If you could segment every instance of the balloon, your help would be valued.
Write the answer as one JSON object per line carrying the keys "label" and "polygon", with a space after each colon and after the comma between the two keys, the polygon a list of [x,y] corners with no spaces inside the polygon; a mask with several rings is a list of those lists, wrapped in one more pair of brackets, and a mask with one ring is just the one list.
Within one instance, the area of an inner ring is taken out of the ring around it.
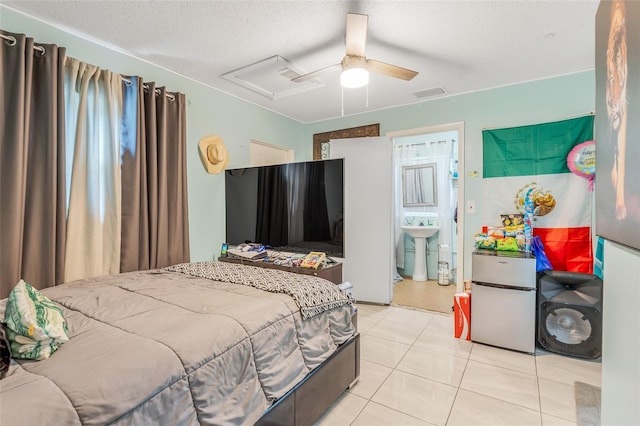
{"label": "balloon", "polygon": [[531,188],[527,190],[524,200],[524,223],[525,245],[525,251],[530,253],[531,249],[531,242],[533,223],[534,210],[533,193],[535,189]]}
{"label": "balloon", "polygon": [[596,168],[595,141],[591,140],[576,145],[568,154],[567,161],[568,168],[575,174],[588,179],[589,181],[589,190],[593,191],[593,184],[595,177]]}

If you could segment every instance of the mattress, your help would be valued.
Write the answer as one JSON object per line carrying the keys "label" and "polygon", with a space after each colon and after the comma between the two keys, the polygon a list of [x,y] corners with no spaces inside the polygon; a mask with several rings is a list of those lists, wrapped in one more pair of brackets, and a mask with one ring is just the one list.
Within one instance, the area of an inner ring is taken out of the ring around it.
{"label": "mattress", "polygon": [[[299,382],[355,333],[351,319],[354,309],[349,302],[303,320],[299,307],[291,296],[246,285],[224,282],[167,270],[151,270],[83,280],[42,290],[45,295],[62,307],[71,339],[45,361],[12,361],[8,376],[0,382],[0,424],[7,424],[83,424],[226,425],[253,424],[271,404]],[[0,311],[3,315],[5,301],[0,301]]]}

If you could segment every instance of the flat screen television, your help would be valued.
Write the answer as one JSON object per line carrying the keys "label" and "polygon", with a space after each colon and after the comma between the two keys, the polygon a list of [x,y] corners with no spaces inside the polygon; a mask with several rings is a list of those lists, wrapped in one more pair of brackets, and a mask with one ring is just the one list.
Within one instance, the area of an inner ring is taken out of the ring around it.
{"label": "flat screen television", "polygon": [[233,245],[249,242],[264,244],[277,251],[300,253],[315,251],[325,252],[329,256],[344,257],[343,228],[344,188],[344,159],[334,159],[225,170],[226,231],[227,243]]}

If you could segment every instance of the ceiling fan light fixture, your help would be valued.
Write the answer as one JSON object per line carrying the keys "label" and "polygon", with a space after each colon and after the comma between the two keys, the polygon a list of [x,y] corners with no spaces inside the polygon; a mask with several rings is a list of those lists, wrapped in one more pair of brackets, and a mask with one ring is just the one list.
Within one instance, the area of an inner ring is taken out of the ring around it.
{"label": "ceiling fan light fixture", "polygon": [[363,68],[349,68],[348,70],[344,70],[340,76],[340,82],[342,86],[348,89],[356,89],[359,87],[366,86],[369,82],[369,72]]}
{"label": "ceiling fan light fixture", "polygon": [[369,80],[369,72],[367,69],[366,57],[354,56],[348,56],[348,55],[343,58],[342,65],[343,70],[341,74],[341,85],[346,88],[359,88],[368,84]]}
{"label": "ceiling fan light fixture", "polygon": [[342,72],[341,77],[341,85],[346,88],[359,88],[364,86],[368,84],[369,80],[369,73],[366,69],[357,67],[346,69]]}

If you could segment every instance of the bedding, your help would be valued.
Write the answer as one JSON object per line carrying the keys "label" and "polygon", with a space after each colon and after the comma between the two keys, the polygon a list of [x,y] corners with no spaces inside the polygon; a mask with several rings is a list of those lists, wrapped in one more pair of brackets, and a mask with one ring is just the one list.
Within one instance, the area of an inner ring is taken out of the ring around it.
{"label": "bedding", "polygon": [[300,309],[303,319],[306,319],[330,309],[353,301],[351,296],[341,291],[336,285],[328,284],[324,279],[314,276],[295,274],[280,270],[268,269],[247,265],[218,262],[198,262],[196,263],[184,263],[165,268],[165,270],[181,272],[193,276],[251,286],[262,290],[290,295]]}
{"label": "bedding", "polygon": [[[152,270],[88,279],[45,289],[41,292],[61,308],[68,328],[69,340],[49,358],[42,361],[12,360],[7,376],[0,381],[0,424],[7,424],[127,424],[184,425],[207,424],[226,425],[253,424],[272,403],[282,396],[356,333],[350,320],[355,308],[348,302],[327,309],[303,320],[300,308],[290,295],[168,270]],[[5,301],[0,301],[0,314],[4,314]]]}

